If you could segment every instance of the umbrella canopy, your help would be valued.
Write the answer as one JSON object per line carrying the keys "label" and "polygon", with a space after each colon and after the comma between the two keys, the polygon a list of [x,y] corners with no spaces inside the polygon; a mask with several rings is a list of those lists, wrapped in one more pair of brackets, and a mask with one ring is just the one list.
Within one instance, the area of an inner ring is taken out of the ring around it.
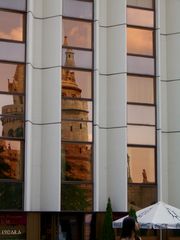
{"label": "umbrella canopy", "polygon": [[[140,228],[144,228],[149,229],[149,228],[160,229],[180,229],[180,209],[176,208],[161,201],[157,203],[140,210],[136,212],[137,218],[138,223],[139,221],[140,227]],[[128,217],[126,216],[124,217],[119,219],[113,222],[113,226],[114,228],[118,228],[122,227],[122,223],[125,217]]]}

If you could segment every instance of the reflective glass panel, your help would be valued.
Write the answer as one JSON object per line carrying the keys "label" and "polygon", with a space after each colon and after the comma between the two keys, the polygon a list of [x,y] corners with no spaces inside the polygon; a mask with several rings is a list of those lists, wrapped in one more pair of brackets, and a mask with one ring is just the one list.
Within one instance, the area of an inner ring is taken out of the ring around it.
{"label": "reflective glass panel", "polygon": [[19,138],[23,138],[24,136],[24,121],[22,117],[10,116],[11,115],[7,116],[8,115],[4,116],[0,116],[0,137],[6,137]]}
{"label": "reflective glass panel", "polygon": [[25,70],[25,66],[22,64],[14,64],[4,63],[0,63],[0,91],[8,92],[13,93],[23,93],[24,91],[24,84]]}
{"label": "reflective glass panel", "polygon": [[8,179],[21,180],[22,178],[23,168],[22,164],[23,160],[24,144],[24,143],[20,141],[6,140],[0,139],[0,179]]}
{"label": "reflective glass panel", "polygon": [[155,125],[155,107],[153,106],[148,106],[136,105],[132,105],[128,104],[128,123],[140,124],[144,124]]}
{"label": "reflective glass panel", "polygon": [[22,191],[22,184],[20,183],[12,183],[0,182],[0,209],[3,210],[19,210],[23,208]]}
{"label": "reflective glass panel", "polygon": [[61,154],[62,159],[61,162],[61,169],[62,167],[61,176],[63,181],[88,181],[92,180],[92,145],[88,144],[76,143],[62,143]]}
{"label": "reflective glass panel", "polygon": [[62,210],[77,211],[92,211],[93,200],[92,199],[92,185],[90,184],[62,184],[61,193],[61,208]]}
{"label": "reflective glass panel", "polygon": [[[70,97],[87,98],[91,99],[92,97],[92,72],[84,71],[79,71],[67,69],[62,69],[62,97]],[[73,90],[71,86],[75,86]]]}
{"label": "reflective glass panel", "polygon": [[92,123],[90,122],[71,121],[63,121],[61,130],[62,130],[61,134],[62,138],[62,141],[74,141],[91,142],[92,140]]}
{"label": "reflective glass panel", "polygon": [[150,145],[155,145],[155,127],[149,126],[144,126],[128,125],[128,144],[133,144]]}
{"label": "reflective glass panel", "polygon": [[73,20],[65,19],[63,19],[63,36],[64,42],[63,46],[69,46],[87,48],[91,48],[92,46],[92,23],[90,22]]}
{"label": "reflective glass panel", "polygon": [[140,184],[134,185],[133,184],[128,186],[128,203],[129,207],[133,206],[134,209],[141,209],[153,204],[157,201],[157,186],[155,185],[144,185]]}
{"label": "reflective glass panel", "polygon": [[131,183],[142,183],[146,184],[151,183],[155,183],[155,150],[154,148],[134,147],[128,147],[128,182]]}
{"label": "reflective glass panel", "polygon": [[63,49],[62,62],[64,67],[73,67],[84,68],[91,69],[92,67],[92,52],[90,51],[86,51],[71,49]]}
{"label": "reflective glass panel", "polygon": [[63,15],[66,16],[81,18],[88,19],[92,19],[92,2],[77,0],[63,0]]}
{"label": "reflective glass panel", "polygon": [[138,54],[143,55],[153,56],[153,31],[149,30],[148,30],[133,28],[128,27],[127,30],[127,49],[128,53],[134,54]]}
{"label": "reflective glass panel", "polygon": [[19,41],[23,41],[23,36],[24,36],[23,32],[24,28],[23,25],[24,21],[23,18],[23,14],[19,13],[10,12],[4,11],[0,11],[0,39],[14,40]]}
{"label": "reflective glass panel", "polygon": [[145,103],[153,104],[154,102],[154,79],[150,77],[132,76],[129,75],[127,79],[127,88],[128,102]]}
{"label": "reflective glass panel", "polygon": [[69,99],[63,98],[61,104],[62,102],[62,112],[61,114],[62,120],[80,120],[91,121],[92,119],[92,102],[91,102],[84,100]]}
{"label": "reflective glass panel", "polygon": [[24,97],[20,95],[12,95],[0,94],[0,114],[7,115],[17,115],[21,114],[21,116],[24,112]]}
{"label": "reflective glass panel", "polygon": [[0,0],[0,8],[4,8],[18,10],[22,10],[22,11],[26,9],[26,0],[12,0],[14,1],[10,0]]}
{"label": "reflective glass panel", "polygon": [[154,59],[152,58],[141,57],[133,56],[127,56],[127,63],[128,73],[134,73],[154,75]]}
{"label": "reflective glass panel", "polygon": [[144,8],[148,8],[151,9],[153,8],[154,0],[144,0],[146,1],[140,0],[127,0],[127,5],[132,6]]}
{"label": "reflective glass panel", "polygon": [[127,24],[131,25],[147,27],[154,27],[154,12],[152,11],[141,9],[131,8],[127,8]]}
{"label": "reflective glass panel", "polygon": [[0,42],[0,59],[3,60],[19,62],[24,62],[25,60],[25,44],[20,43],[4,42]]}

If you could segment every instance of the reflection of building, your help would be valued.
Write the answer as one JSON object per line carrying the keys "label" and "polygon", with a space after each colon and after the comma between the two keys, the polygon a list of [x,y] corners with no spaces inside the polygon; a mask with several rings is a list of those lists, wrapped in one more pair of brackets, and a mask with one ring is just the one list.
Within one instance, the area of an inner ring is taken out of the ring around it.
{"label": "reflection of building", "polygon": [[[63,121],[62,128],[62,140],[73,141],[88,142],[88,123],[87,125],[88,117],[88,108],[87,101],[81,100],[81,91],[82,91],[76,83],[75,74],[73,71],[66,69],[62,69],[62,120],[69,120],[67,121]],[[65,168],[63,173],[65,180],[91,180],[91,168],[90,164],[91,152],[89,145],[80,143],[63,143],[62,146],[64,154],[64,164]],[[71,49],[67,49],[66,54],[65,67],[75,67],[74,53]],[[65,39],[65,45],[67,45],[67,36]]]}
{"label": "reflection of building", "polygon": [[1,177],[8,178],[15,178],[15,179],[19,178],[20,174],[20,166],[18,165],[18,161],[20,157],[18,151],[14,149],[12,149],[10,144],[6,145],[8,144],[3,140],[0,140],[0,150],[1,148],[0,155],[1,153],[0,162],[1,166],[4,164],[5,167],[1,169]]}
{"label": "reflection of building", "polygon": [[[23,106],[23,96],[17,95],[13,95],[13,104],[9,105],[6,105],[2,107],[2,114],[6,116],[5,118],[1,119],[2,123],[3,129],[2,135],[6,137],[8,136],[11,137],[22,137],[23,135],[23,120],[18,117],[22,117],[24,111]],[[9,92],[13,94],[15,94],[18,92],[22,92],[23,90],[24,69],[24,65],[17,65],[16,71],[12,83],[9,80],[8,84]]]}
{"label": "reflection of building", "polygon": [[[2,125],[3,129],[2,130],[2,136],[5,137],[23,137],[23,121],[22,117],[24,112],[23,97],[20,95],[16,95],[16,93],[23,92],[24,70],[24,66],[19,64],[16,69],[14,77],[12,82],[11,83],[8,79],[8,89],[10,93],[14,94],[13,97],[13,104],[9,105],[6,105],[2,107],[2,113],[3,117],[1,117]],[[21,164],[20,160],[22,156],[20,156],[20,151],[16,149],[13,149],[10,142],[8,142],[4,140],[0,140],[1,156],[1,164],[5,164],[6,166],[6,171],[1,175],[7,178],[11,178],[20,179],[21,173]],[[22,145],[21,148],[19,149],[22,149]]]}

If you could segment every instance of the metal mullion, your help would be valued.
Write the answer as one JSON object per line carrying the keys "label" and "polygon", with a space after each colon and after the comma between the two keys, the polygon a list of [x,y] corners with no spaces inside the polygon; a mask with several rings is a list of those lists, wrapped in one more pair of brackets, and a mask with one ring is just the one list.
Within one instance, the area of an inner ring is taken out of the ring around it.
{"label": "metal mullion", "polygon": [[[148,58],[155,59],[155,56],[151,55],[153,56],[148,55],[136,54],[131,53],[127,53],[127,56],[131,56],[144,58]],[[132,72],[131,74],[133,74]],[[129,73],[128,72],[128,74],[129,74]],[[153,76],[154,76],[154,75],[153,74]]]}
{"label": "metal mullion", "polygon": [[92,52],[93,49],[91,48],[87,48],[72,46],[70,45],[66,46],[62,45],[62,49],[71,49],[75,50],[84,51]]}
{"label": "metal mullion", "polygon": [[70,19],[68,20],[79,21],[92,23],[94,21],[92,19],[88,19],[75,17],[65,16],[63,16],[62,19],[68,19],[66,20]]}
{"label": "metal mullion", "polygon": [[150,107],[156,107],[156,104],[149,103],[137,102],[127,102],[128,105],[133,105],[144,106],[147,107],[145,106]]}
{"label": "metal mullion", "polygon": [[13,9],[0,7],[0,11],[10,12],[17,13],[25,14],[28,12],[25,10]]}
{"label": "metal mullion", "polygon": [[127,24],[127,28],[134,28],[148,31],[152,31],[154,34],[155,29],[156,31],[155,27],[150,27],[138,25]]}

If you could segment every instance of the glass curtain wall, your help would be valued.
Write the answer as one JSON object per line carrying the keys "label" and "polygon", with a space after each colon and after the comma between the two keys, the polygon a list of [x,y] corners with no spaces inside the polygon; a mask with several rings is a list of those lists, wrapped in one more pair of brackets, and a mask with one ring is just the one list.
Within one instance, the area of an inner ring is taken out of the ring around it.
{"label": "glass curtain wall", "polygon": [[23,210],[23,193],[24,171],[24,139],[25,137],[24,129],[25,90],[25,63],[26,25],[26,0],[0,0],[0,210]]}
{"label": "glass curtain wall", "polygon": [[63,15],[62,26],[63,30],[62,35],[63,39],[62,52],[62,72],[61,77],[62,99],[62,106],[61,150],[62,148],[61,157],[61,211],[91,211],[93,208],[93,128],[93,0],[63,0]]}
{"label": "glass curtain wall", "polygon": [[127,82],[127,113],[128,135],[128,153],[127,157],[128,167],[128,206],[137,209],[142,208],[154,203],[157,197],[156,156],[156,101],[155,90],[156,86],[155,77],[155,21],[154,14],[155,16],[154,0],[143,1],[141,0],[127,0],[127,67],[128,71]]}

